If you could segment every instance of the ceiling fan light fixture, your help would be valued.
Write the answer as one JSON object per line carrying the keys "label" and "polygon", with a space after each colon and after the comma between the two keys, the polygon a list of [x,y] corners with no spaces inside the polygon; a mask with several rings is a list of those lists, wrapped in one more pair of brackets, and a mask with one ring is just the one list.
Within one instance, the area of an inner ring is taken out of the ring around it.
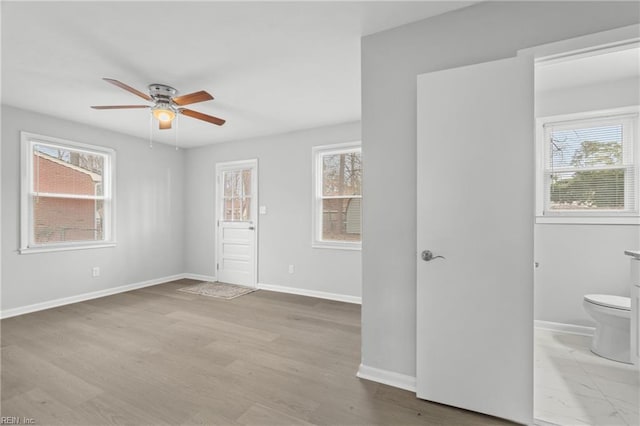
{"label": "ceiling fan light fixture", "polygon": [[154,108],[152,112],[154,117],[160,121],[163,122],[170,122],[174,119],[176,115],[174,111],[168,107],[163,106],[159,106],[155,108]]}

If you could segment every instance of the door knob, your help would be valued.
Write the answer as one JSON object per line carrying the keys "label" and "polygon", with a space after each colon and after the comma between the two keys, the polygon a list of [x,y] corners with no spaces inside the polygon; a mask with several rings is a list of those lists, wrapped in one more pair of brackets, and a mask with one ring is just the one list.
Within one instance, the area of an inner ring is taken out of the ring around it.
{"label": "door knob", "polygon": [[440,255],[434,256],[432,252],[429,250],[424,250],[423,252],[422,250],[421,256],[422,260],[427,261],[427,262],[437,258],[440,258],[445,259],[445,257]]}
{"label": "door knob", "polygon": [[253,230],[256,229],[252,226],[248,227],[249,230]]}

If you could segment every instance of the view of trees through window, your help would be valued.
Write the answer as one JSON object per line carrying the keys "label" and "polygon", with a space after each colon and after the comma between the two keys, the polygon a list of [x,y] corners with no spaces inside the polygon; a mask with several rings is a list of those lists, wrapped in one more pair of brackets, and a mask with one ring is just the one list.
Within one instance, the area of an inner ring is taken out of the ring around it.
{"label": "view of trees through window", "polygon": [[99,241],[104,239],[104,194],[103,175],[105,159],[103,155],[46,145],[34,144],[32,152],[33,163],[31,193],[34,243],[38,244],[73,241]]}
{"label": "view of trees through window", "polygon": [[251,190],[252,169],[242,169],[223,172],[223,221],[249,221],[251,218]]}
{"label": "view of trees through window", "polygon": [[623,156],[622,125],[613,125],[578,129],[552,131],[550,139],[551,144],[550,194],[550,210],[625,210],[625,186],[630,168],[623,165]]}
{"label": "view of trees through window", "polygon": [[359,149],[348,152],[322,155],[322,241],[350,241],[357,242],[361,240],[361,190],[362,170],[361,155]]}

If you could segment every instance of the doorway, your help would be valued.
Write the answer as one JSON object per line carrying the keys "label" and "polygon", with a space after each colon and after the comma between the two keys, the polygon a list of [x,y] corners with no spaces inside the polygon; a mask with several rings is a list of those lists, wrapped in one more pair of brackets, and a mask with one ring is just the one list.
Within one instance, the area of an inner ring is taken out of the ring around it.
{"label": "doorway", "polygon": [[258,164],[257,159],[219,163],[216,164],[216,267],[217,281],[255,288],[257,284],[257,237],[258,227],[257,214],[258,182]]}
{"label": "doorway", "polygon": [[417,346],[416,387],[418,397],[529,424],[533,422],[533,403],[534,213],[534,86],[533,81],[534,61],[593,51],[595,46],[612,45],[638,38],[638,25],[519,51],[517,57],[418,75],[417,196]]}
{"label": "doorway", "polygon": [[638,162],[637,126],[640,85],[640,53],[638,41],[622,40],[618,43],[592,46],[586,49],[538,58],[535,70],[537,161],[536,222],[534,226],[535,260],[534,416],[543,422],[557,424],[605,424],[613,426],[638,423],[637,404],[640,393],[640,380],[634,366],[597,356],[591,350],[595,322],[583,305],[584,295],[596,294],[629,297],[629,258],[623,254],[627,247],[640,247],[638,208],[638,179],[634,177]]}

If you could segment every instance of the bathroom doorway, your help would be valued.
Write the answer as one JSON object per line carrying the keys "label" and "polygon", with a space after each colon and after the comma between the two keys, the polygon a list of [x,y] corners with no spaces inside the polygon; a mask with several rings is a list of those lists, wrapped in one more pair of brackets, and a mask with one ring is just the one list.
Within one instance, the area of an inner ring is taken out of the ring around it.
{"label": "bathroom doorway", "polygon": [[534,415],[538,424],[598,424],[617,425],[638,424],[639,377],[636,367],[597,356],[590,349],[595,323],[582,306],[586,294],[600,294],[630,297],[630,259],[623,251],[640,249],[639,190],[638,106],[640,102],[640,43],[636,27],[590,36],[566,42],[564,53],[558,45],[550,47],[550,55],[536,54],[535,82],[536,162],[536,219],[534,227],[534,254],[535,258],[534,295],[535,342],[534,347]]}

